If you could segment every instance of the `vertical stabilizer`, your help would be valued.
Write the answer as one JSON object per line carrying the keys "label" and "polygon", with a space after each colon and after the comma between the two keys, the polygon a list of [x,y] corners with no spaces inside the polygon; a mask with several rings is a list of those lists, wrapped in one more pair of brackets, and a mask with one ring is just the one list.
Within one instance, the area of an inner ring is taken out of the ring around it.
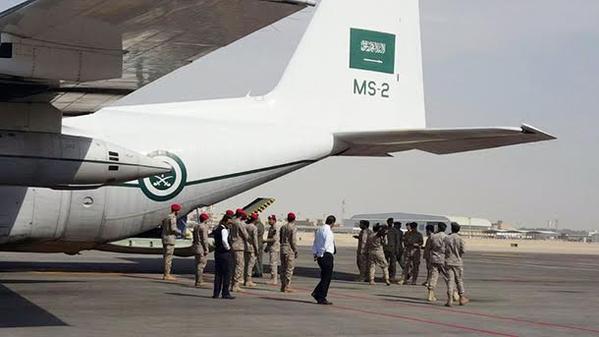
{"label": "vertical stabilizer", "polygon": [[323,127],[335,132],[365,131],[425,127],[425,117],[418,0],[321,0],[309,26],[277,87],[269,96],[286,116],[289,121],[301,125]]}

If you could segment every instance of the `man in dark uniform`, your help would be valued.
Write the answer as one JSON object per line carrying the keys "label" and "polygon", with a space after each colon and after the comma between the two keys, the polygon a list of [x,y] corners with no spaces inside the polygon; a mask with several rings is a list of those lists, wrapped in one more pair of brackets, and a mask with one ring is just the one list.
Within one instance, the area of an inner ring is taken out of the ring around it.
{"label": "man in dark uniform", "polygon": [[419,270],[421,255],[421,250],[424,243],[423,236],[417,229],[418,223],[414,222],[409,223],[409,231],[404,236],[405,257],[406,263],[406,267],[404,271],[404,284],[408,284],[409,279],[411,278],[411,282],[409,284],[415,285],[417,281]]}
{"label": "man in dark uniform", "polygon": [[393,284],[399,282],[396,278],[397,266],[397,255],[398,248],[401,244],[401,238],[393,224],[394,222],[393,218],[388,218],[386,222],[387,226],[387,235],[386,240],[384,246],[384,251],[386,260],[388,261],[389,267],[388,266],[389,272],[390,280]]}
{"label": "man in dark uniform", "polygon": [[258,247],[257,258],[257,262],[254,269],[253,277],[263,277],[263,265],[264,243],[264,239],[265,227],[263,223],[259,217],[255,224],[257,228],[257,243]]}
{"label": "man in dark uniform", "polygon": [[235,299],[230,294],[229,290],[230,286],[232,267],[231,247],[229,233],[229,228],[228,228],[233,212],[227,212],[215,230],[213,231],[215,247],[215,272],[213,298],[217,298],[222,294],[222,299]]}

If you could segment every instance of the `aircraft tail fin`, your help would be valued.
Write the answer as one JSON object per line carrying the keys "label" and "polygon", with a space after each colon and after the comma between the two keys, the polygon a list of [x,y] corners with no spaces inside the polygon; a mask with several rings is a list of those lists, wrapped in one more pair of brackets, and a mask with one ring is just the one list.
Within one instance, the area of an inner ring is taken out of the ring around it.
{"label": "aircraft tail fin", "polygon": [[425,116],[422,71],[419,12],[418,0],[322,0],[280,82],[269,96],[287,114],[286,119],[299,125],[322,127],[333,132],[343,132],[385,130],[397,128],[425,128]]}

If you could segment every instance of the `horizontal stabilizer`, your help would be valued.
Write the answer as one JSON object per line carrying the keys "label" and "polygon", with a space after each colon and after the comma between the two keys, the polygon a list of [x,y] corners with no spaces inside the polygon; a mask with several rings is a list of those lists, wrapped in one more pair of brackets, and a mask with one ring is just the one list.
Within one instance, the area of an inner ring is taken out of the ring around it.
{"label": "horizontal stabilizer", "polygon": [[387,156],[391,153],[412,150],[419,150],[436,154],[447,154],[479,150],[518,144],[552,140],[556,138],[528,125],[524,125],[519,128],[468,128],[446,129],[427,129],[395,130],[364,132],[335,133],[335,140],[339,143],[338,148],[343,150],[337,155],[346,156]]}

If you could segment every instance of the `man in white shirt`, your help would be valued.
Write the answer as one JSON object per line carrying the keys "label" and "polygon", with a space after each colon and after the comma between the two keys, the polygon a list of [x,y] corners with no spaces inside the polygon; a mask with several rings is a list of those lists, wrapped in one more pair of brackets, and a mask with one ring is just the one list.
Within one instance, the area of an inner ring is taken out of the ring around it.
{"label": "man in white shirt", "polygon": [[334,235],[331,228],[336,223],[336,218],[331,215],[326,218],[325,224],[316,230],[312,250],[315,261],[317,261],[321,271],[321,279],[320,281],[312,293],[312,297],[316,300],[318,304],[331,305],[332,303],[327,300],[328,292],[332,277],[334,265],[334,255],[336,251],[334,240]]}

